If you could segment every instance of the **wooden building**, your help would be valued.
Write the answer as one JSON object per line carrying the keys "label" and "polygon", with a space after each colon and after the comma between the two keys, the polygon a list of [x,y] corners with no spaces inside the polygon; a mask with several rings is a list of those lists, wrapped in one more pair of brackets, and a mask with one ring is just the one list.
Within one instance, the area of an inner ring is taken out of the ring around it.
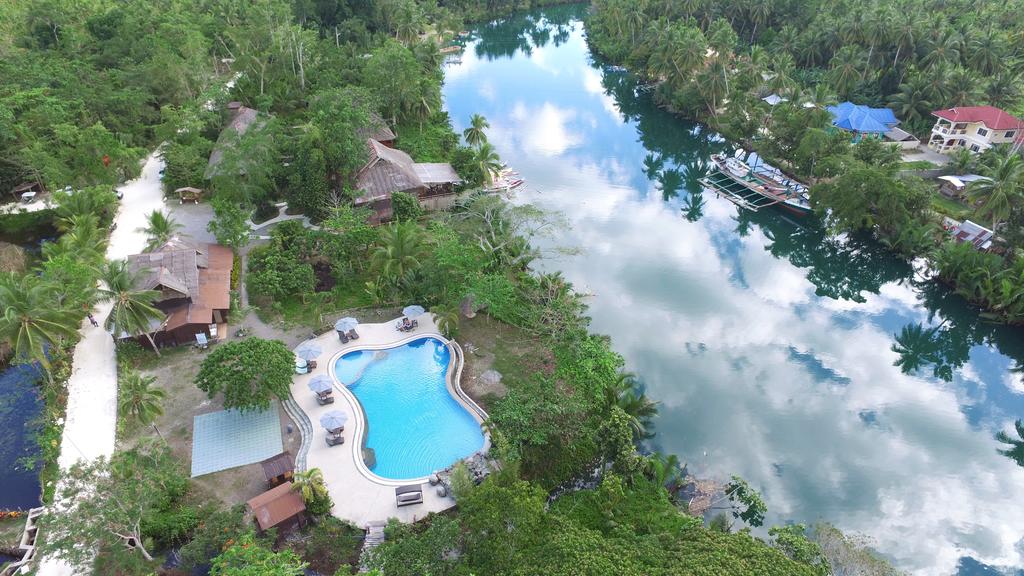
{"label": "wooden building", "polygon": [[[196,342],[196,334],[203,334],[210,340],[225,336],[227,331],[227,315],[230,304],[230,280],[233,258],[231,250],[223,246],[212,244],[195,245],[175,237],[155,251],[127,256],[128,266],[140,276],[139,289],[160,291],[161,295],[155,305],[167,315],[162,325],[154,326],[153,339],[158,346],[171,346]],[[148,346],[148,339],[141,337],[138,342]]]}
{"label": "wooden building", "polygon": [[293,489],[293,484],[289,481],[269,490],[247,502],[248,507],[252,513],[258,529],[262,532],[274,527],[280,527],[301,526],[305,520],[305,504],[300,493]]}
{"label": "wooden building", "polygon": [[356,175],[356,186],[362,193],[355,201],[356,207],[370,207],[374,212],[373,220],[378,223],[389,220],[392,216],[391,195],[396,192],[404,192],[417,197],[429,208],[439,208],[436,198],[454,195],[456,185],[463,181],[448,163],[415,163],[408,154],[400,150],[390,148],[373,139],[367,139],[369,158],[366,164]]}
{"label": "wooden building", "polygon": [[268,483],[272,488],[286,482],[290,482],[293,478],[294,472],[294,460],[292,456],[289,452],[284,452],[261,462],[261,465]]}

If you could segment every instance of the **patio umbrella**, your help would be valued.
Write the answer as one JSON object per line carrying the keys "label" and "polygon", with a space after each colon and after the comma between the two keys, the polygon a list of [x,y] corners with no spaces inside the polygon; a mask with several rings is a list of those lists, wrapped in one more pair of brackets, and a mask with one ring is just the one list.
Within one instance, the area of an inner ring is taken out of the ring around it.
{"label": "patio umbrella", "polygon": [[354,329],[358,326],[359,322],[354,318],[350,317],[346,317],[338,320],[334,325],[335,330],[341,332],[346,332],[350,331]]}
{"label": "patio umbrella", "polygon": [[322,352],[322,348],[314,342],[307,342],[300,345],[295,351],[295,355],[307,361],[317,358]]}
{"label": "patio umbrella", "polygon": [[424,314],[425,310],[422,306],[416,305],[410,305],[403,308],[403,315],[410,318],[410,319],[415,318]]}
{"label": "patio umbrella", "polygon": [[331,377],[324,374],[320,374],[311,379],[308,383],[310,390],[318,394],[323,394],[332,390],[333,390],[333,383]]}
{"label": "patio umbrella", "polygon": [[348,416],[346,413],[339,410],[333,410],[326,413],[320,417],[320,423],[327,431],[333,431],[343,427],[347,423]]}

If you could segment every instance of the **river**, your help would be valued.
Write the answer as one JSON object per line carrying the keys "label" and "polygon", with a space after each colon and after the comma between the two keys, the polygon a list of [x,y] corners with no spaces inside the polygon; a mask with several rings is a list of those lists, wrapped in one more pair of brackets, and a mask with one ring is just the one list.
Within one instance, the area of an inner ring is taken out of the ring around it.
{"label": "river", "polygon": [[37,382],[39,375],[38,369],[33,365],[22,364],[0,369],[0,510],[25,510],[40,505],[40,489],[38,471],[32,464],[37,458],[38,448],[35,438],[39,430],[38,417],[42,410],[43,401],[39,396]]}
{"label": "river", "polygon": [[[565,6],[511,17],[475,29],[463,56],[446,66],[445,102],[457,130],[463,130],[474,112],[490,120],[489,138],[505,161],[527,181],[514,198],[563,213],[569,224],[540,243],[549,249],[537,268],[561,271],[588,299],[593,331],[606,334],[660,408],[653,448],[679,455],[696,475],[725,479],[737,473],[762,492],[769,507],[768,523],[829,521],[847,532],[867,535],[875,548],[901,568],[921,575],[1014,573],[1024,564],[1024,468],[997,452],[996,434],[1024,416],[1024,378],[1008,370],[1024,358],[1021,331],[985,323],[974,309],[867,238],[829,238],[815,221],[798,222],[774,209],[751,214],[701,188],[697,181],[707,170],[709,154],[733,148],[715,133],[657,109],[632,76],[595,61],[586,44],[582,19],[586,6]],[[894,351],[898,334],[904,333],[905,354]],[[896,361],[921,364],[904,374]]]}

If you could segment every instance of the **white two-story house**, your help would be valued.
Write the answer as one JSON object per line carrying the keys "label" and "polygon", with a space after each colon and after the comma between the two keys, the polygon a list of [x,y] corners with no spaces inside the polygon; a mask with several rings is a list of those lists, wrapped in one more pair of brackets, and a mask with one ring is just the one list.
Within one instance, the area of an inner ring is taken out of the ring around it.
{"label": "white two-story house", "polygon": [[937,120],[932,129],[928,147],[940,153],[952,152],[960,148],[965,148],[976,154],[998,144],[1010,144],[1024,140],[1024,122],[1001,109],[990,106],[976,106],[974,107],[958,107],[934,111]]}

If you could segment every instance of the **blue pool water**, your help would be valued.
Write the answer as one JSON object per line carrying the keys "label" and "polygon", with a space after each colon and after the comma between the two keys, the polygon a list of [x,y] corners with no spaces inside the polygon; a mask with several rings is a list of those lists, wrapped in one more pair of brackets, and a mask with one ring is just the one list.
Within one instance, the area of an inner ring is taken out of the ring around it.
{"label": "blue pool water", "polygon": [[424,477],[476,452],[483,446],[484,440],[479,424],[448,392],[445,381],[451,352],[437,339],[427,337],[391,349],[379,351],[358,351],[343,355],[335,363],[335,374],[359,400],[366,414],[368,429],[366,446],[374,451],[376,462],[371,470],[380,477],[399,480]]}

